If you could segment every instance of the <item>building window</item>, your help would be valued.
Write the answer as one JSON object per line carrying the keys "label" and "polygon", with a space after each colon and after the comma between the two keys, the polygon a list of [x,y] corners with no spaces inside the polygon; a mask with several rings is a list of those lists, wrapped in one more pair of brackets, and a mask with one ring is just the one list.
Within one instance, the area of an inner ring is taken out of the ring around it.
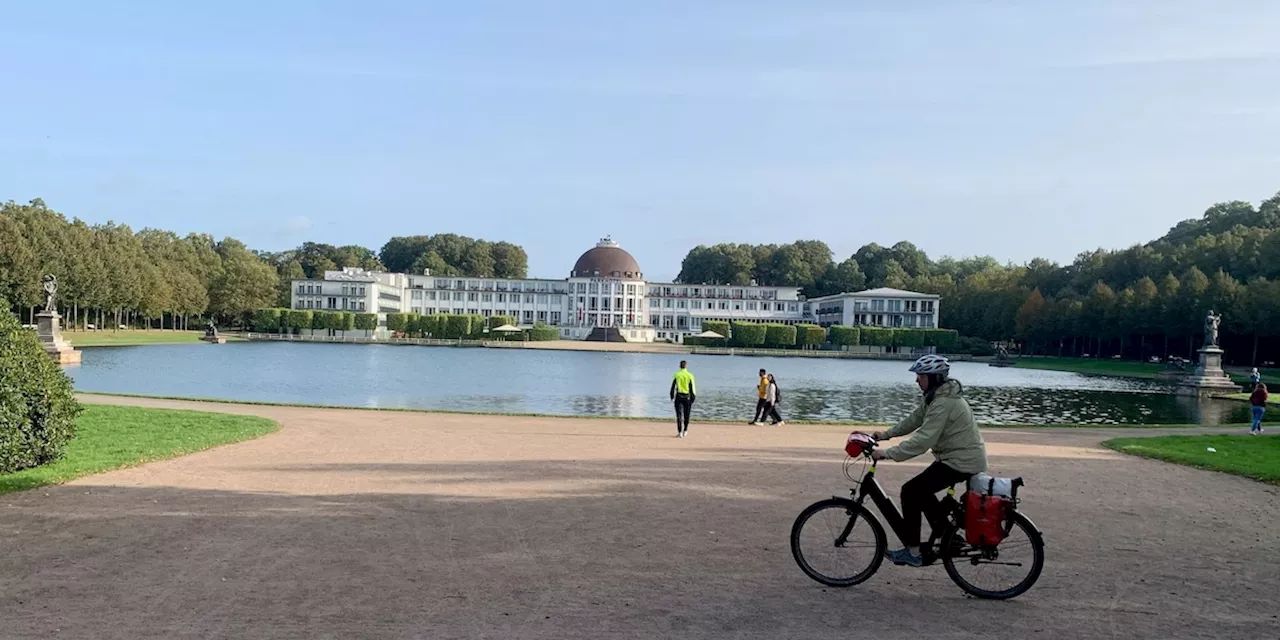
{"label": "building window", "polygon": [[672,308],[673,306],[673,300],[669,299],[665,299],[664,302],[664,307],[667,308]]}
{"label": "building window", "polygon": [[660,301],[655,298],[651,298],[648,300],[650,308],[660,308]]}
{"label": "building window", "polygon": [[747,303],[747,310],[752,311],[756,311],[757,309],[758,303],[753,301]]}
{"label": "building window", "polygon": [[628,284],[626,287],[626,291],[627,295],[635,295],[636,291],[636,285],[632,284]]}
{"label": "building window", "polygon": [[538,297],[538,302],[539,304],[543,304],[545,305],[548,301],[548,296],[545,294],[539,294]]}
{"label": "building window", "polygon": [[358,310],[362,312],[366,311],[366,302],[362,300],[358,302]]}
{"label": "building window", "polygon": [[728,302],[724,301],[720,301],[719,304],[719,309],[722,310],[727,310],[728,308]]}
{"label": "building window", "polygon": [[561,322],[561,312],[554,311],[550,313],[550,319],[549,323],[554,326],[558,326]]}
{"label": "building window", "polygon": [[548,318],[548,312],[544,311],[537,311],[537,321],[542,323],[546,323]]}
{"label": "building window", "polygon": [[464,293],[460,291],[454,291],[452,298],[455,301],[460,301],[464,300]]}
{"label": "building window", "polygon": [[785,304],[781,302],[779,302],[775,304],[775,310],[779,312],[781,312],[785,311]]}
{"label": "building window", "polygon": [[305,286],[300,284],[297,287],[297,293],[300,294],[304,294],[305,292]]}
{"label": "building window", "polygon": [[789,303],[788,306],[788,311],[794,313],[798,311],[798,304],[796,303]]}
{"label": "building window", "polygon": [[533,311],[529,310],[523,311],[523,322],[526,324],[532,324],[534,319]]}
{"label": "building window", "polygon": [[606,311],[610,309],[610,299],[607,297],[605,297],[600,299],[601,309]]}
{"label": "building window", "polygon": [[497,301],[500,303],[504,303],[507,301],[506,298],[506,294],[504,293],[500,293],[498,294],[497,295]]}
{"label": "building window", "polygon": [[471,308],[467,310],[467,313],[471,315],[478,315],[478,310],[479,309]]}
{"label": "building window", "polygon": [[471,293],[467,293],[467,301],[472,302],[476,302],[478,299],[478,294],[474,292],[469,292]]}
{"label": "building window", "polygon": [[328,309],[337,309],[337,298],[331,297],[328,300]]}
{"label": "building window", "polygon": [[660,323],[660,319],[659,315],[651,314],[650,317],[650,325],[656,326]]}
{"label": "building window", "polygon": [[871,311],[885,311],[885,300],[881,299],[871,300]]}
{"label": "building window", "polygon": [[454,308],[453,310],[453,314],[456,315],[462,315],[465,311],[461,308]]}
{"label": "building window", "polygon": [[493,298],[493,294],[491,293],[483,293],[481,299],[484,302],[492,302]]}

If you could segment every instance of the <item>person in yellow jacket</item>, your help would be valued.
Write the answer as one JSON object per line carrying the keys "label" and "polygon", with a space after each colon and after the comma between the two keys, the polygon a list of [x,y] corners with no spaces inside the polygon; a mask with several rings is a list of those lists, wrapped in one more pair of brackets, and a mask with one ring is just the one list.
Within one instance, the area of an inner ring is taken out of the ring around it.
{"label": "person in yellow jacket", "polygon": [[922,405],[891,429],[873,433],[878,441],[911,434],[910,438],[894,446],[872,453],[875,460],[905,461],[931,450],[936,461],[902,486],[901,494],[904,548],[886,554],[895,564],[919,567],[922,563],[919,548],[923,513],[936,507],[936,492],[968,480],[972,475],[987,471],[988,463],[985,445],[959,381],[950,378],[949,362],[944,356],[928,355],[916,361],[910,369],[923,393]]}
{"label": "person in yellow jacket", "polygon": [[696,399],[696,388],[694,376],[687,368],[687,361],[682,360],[679,365],[679,369],[674,376],[670,389],[670,396],[675,406],[677,429],[677,437],[684,438],[687,433],[692,405]]}
{"label": "person in yellow jacket", "polygon": [[757,388],[758,394],[758,398],[753,419],[750,424],[756,426],[764,424],[763,421],[767,415],[769,403],[767,398],[769,385],[769,380],[765,369],[760,369]]}

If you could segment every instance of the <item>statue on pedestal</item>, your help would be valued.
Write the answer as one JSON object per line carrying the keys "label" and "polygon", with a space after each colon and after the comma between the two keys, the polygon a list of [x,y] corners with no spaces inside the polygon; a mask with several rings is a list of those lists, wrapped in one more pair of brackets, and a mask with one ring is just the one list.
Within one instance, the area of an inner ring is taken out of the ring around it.
{"label": "statue on pedestal", "polygon": [[1206,348],[1219,346],[1219,328],[1221,320],[1221,314],[1216,314],[1211,309],[1205,318],[1204,331],[1204,345]]}
{"label": "statue on pedestal", "polygon": [[56,298],[57,280],[55,275],[51,274],[46,274],[43,278],[43,289],[46,295],[46,299],[44,307],[44,311],[48,313],[56,313],[55,298]]}
{"label": "statue on pedestal", "polygon": [[218,336],[217,329],[212,320],[206,321],[205,334],[205,338],[217,338]]}

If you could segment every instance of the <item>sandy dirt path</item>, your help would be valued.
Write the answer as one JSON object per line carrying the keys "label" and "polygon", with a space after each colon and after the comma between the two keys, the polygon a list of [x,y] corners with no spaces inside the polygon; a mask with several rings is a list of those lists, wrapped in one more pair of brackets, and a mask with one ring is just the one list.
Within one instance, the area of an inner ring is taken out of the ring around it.
{"label": "sandy dirt path", "polygon": [[[919,570],[886,566],[866,584],[845,590],[823,588],[802,575],[790,556],[787,537],[794,518],[809,502],[848,491],[840,470],[845,427],[693,424],[690,439],[677,439],[668,423],[583,419],[522,418],[231,405],[84,396],[85,401],[264,415],[284,425],[275,435],[182,458],[89,477],[70,484],[0,497],[0,638],[1126,638],[1275,638],[1280,627],[1280,489],[1240,478],[1122,456],[1096,446],[1113,430],[992,430],[985,432],[995,472],[1027,477],[1024,509],[1046,533],[1048,561],[1034,590],[1008,603],[966,598],[939,566]],[[884,464],[880,479],[892,493],[923,464]]]}

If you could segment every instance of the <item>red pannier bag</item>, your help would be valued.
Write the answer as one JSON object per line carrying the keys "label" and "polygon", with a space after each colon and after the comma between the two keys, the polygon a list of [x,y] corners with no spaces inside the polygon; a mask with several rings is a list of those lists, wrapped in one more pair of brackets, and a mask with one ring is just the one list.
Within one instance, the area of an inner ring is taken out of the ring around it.
{"label": "red pannier bag", "polygon": [[1007,515],[1008,499],[997,496],[985,495],[980,492],[970,490],[965,495],[964,513],[965,517],[964,525],[967,542],[972,545],[989,547],[999,544],[1004,538],[1004,521]]}

